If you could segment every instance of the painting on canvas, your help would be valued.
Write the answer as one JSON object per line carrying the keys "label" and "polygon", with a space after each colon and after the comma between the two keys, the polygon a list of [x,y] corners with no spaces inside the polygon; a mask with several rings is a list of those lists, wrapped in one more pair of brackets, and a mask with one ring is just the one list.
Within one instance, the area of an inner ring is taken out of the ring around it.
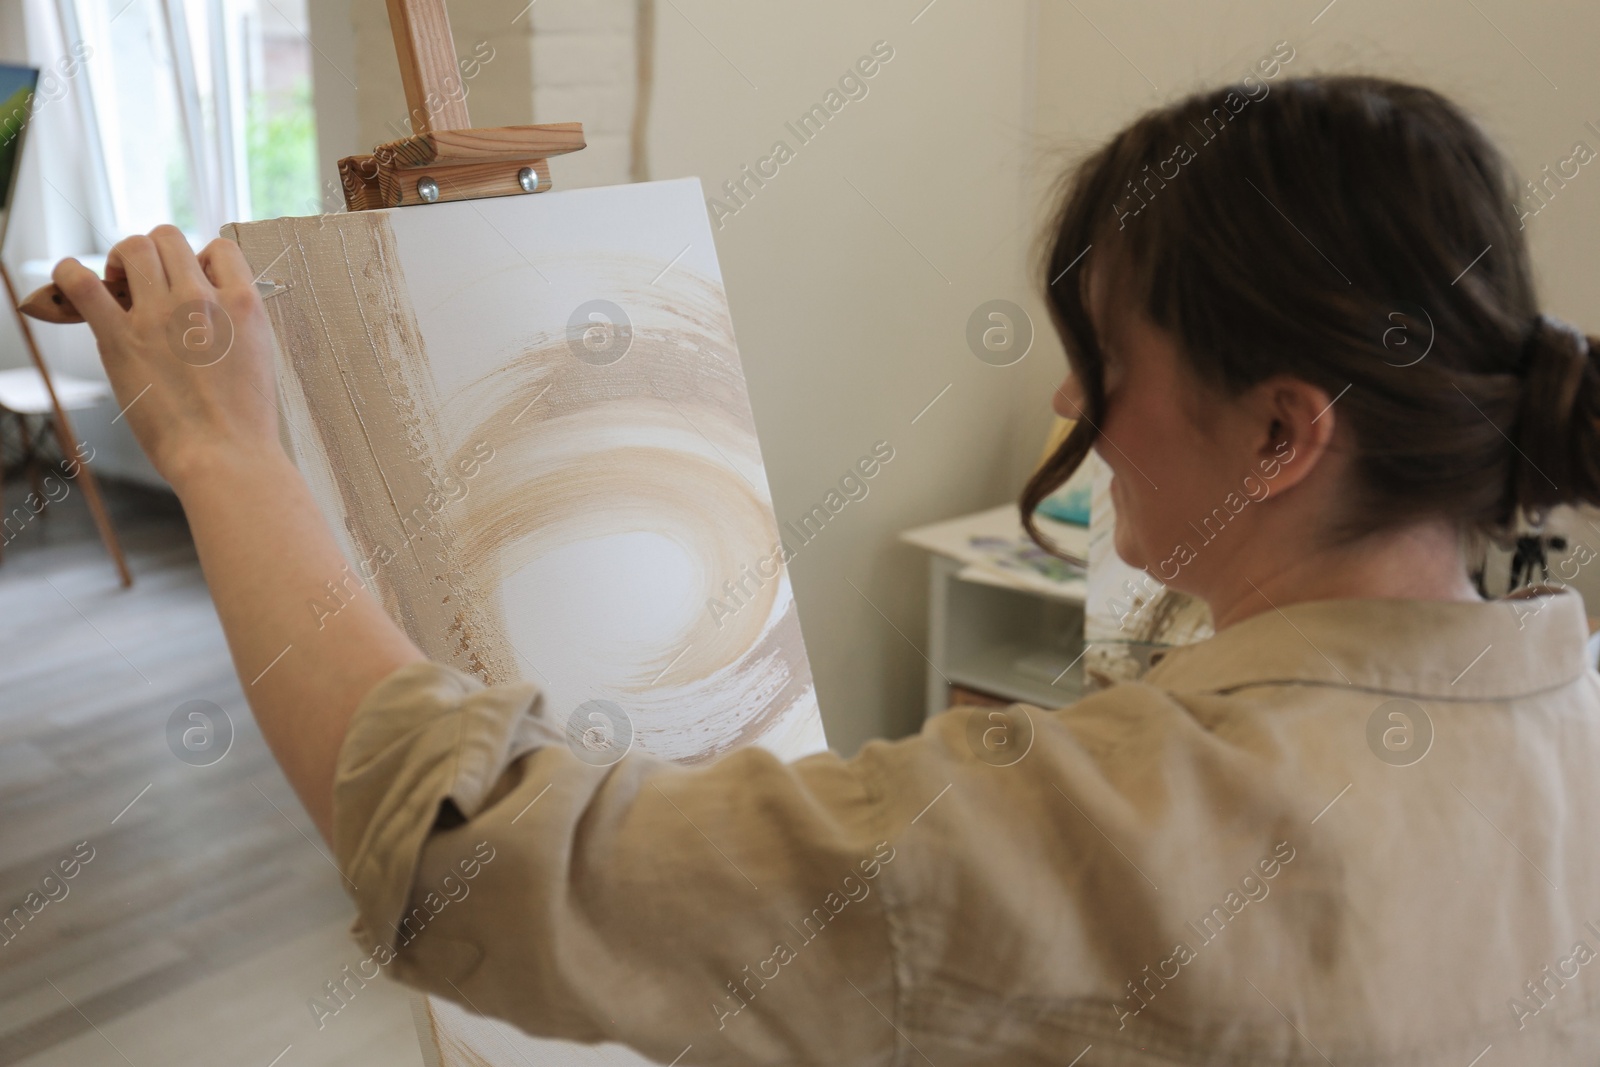
{"label": "painting on canvas", "polygon": [[12,199],[20,172],[21,144],[35,105],[35,93],[40,73],[39,69],[0,64],[0,245],[3,245]]}
{"label": "painting on canvas", "polygon": [[[240,224],[226,228],[260,277],[288,287],[266,302],[277,340],[281,413],[289,445],[345,550],[350,567],[308,611],[332,613],[358,587],[375,595],[429,656],[488,681],[535,680],[576,746],[611,753],[624,743],[690,763],[754,744],[791,759],[826,747],[723,285],[698,180],[683,180]],[[528,1039],[437,1000],[419,1012],[425,1054],[438,1063],[643,1063],[619,1048],[591,1049]]]}

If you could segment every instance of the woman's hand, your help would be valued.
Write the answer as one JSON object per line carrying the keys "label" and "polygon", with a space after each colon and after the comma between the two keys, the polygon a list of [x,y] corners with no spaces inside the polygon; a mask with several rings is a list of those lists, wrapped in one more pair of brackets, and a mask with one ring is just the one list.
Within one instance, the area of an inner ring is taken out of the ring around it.
{"label": "woman's hand", "polygon": [[241,459],[283,454],[278,435],[270,326],[248,264],[236,243],[218,238],[196,256],[177,227],[162,224],[145,236],[132,236],[118,243],[107,256],[106,278],[126,278],[132,299],[131,310],[124,311],[92,271],[70,257],[57,264],[52,278],[90,325],[118,404],[150,462],[181,496],[196,473],[215,461],[227,466]]}
{"label": "woman's hand", "polygon": [[424,657],[370,594],[355,595],[329,620],[315,610],[334,582],[346,582],[350,568],[305,483],[279,442],[268,320],[243,253],[231,241],[215,240],[197,258],[175,226],[120,241],[107,259],[107,276],[127,278],[133,307],[125,312],[91,271],[69,258],[56,266],[54,280],[92,327],[119,404],[152,463],[178,492],[245,693],[267,741],[312,819],[331,843],[334,768],[349,720],[364,695],[395,669]]}

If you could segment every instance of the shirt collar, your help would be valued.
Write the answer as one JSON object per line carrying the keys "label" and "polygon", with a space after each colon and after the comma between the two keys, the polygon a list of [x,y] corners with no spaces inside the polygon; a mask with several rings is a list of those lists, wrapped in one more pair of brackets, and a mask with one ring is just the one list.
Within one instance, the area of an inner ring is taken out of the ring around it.
{"label": "shirt collar", "polygon": [[1520,592],[1534,594],[1479,603],[1390,598],[1359,598],[1304,601],[1262,611],[1196,643],[1169,650],[1140,680],[1173,692],[1215,693],[1247,686],[1283,682],[1356,687],[1438,699],[1487,700],[1513,697],[1566,684],[1589,669],[1587,621],[1581,597],[1570,588],[1542,586]]}

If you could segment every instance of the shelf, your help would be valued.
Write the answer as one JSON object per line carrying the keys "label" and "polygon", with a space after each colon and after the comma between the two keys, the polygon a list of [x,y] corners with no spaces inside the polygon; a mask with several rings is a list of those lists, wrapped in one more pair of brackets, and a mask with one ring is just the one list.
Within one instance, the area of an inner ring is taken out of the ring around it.
{"label": "shelf", "polygon": [[971,563],[962,567],[954,576],[957,581],[1028,593],[1069,604],[1085,604],[1088,592],[1086,579],[1074,579],[1062,582],[1054,582],[1043,579],[1019,580],[1015,572],[983,564]]}
{"label": "shelf", "polygon": [[[979,572],[959,553],[945,554],[935,550],[930,558],[928,668],[925,678],[927,716],[937,715],[949,707],[952,686],[1050,710],[1071,704],[1081,697],[1086,683],[1082,659],[1084,607],[1082,581],[1017,581],[1018,575]],[[1008,518],[998,509],[979,524],[997,528],[1001,522],[1016,523],[1014,510]],[[953,541],[963,543],[972,535],[972,523],[965,523]]]}
{"label": "shelf", "polygon": [[[1076,701],[1084,692],[1083,664],[1081,658],[1076,661],[1062,649],[1048,646],[1013,644],[997,644],[975,650],[950,665],[945,673],[951,682],[1013,700],[1052,710]],[[1018,670],[1017,663],[1025,658],[1059,660],[1063,667],[1073,664],[1054,686],[1048,679]]]}

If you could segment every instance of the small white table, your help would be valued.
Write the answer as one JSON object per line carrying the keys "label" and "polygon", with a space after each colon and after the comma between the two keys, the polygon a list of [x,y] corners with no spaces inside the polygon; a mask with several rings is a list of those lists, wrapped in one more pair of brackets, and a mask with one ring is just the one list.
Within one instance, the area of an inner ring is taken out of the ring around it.
{"label": "small white table", "polygon": [[[1026,540],[1015,503],[903,532],[900,540],[930,551],[929,622],[926,716],[936,715],[954,704],[973,703],[985,695],[995,703],[1021,702],[1049,709],[1072,703],[1083,693],[1083,604],[1087,590],[1082,574],[1055,580],[1023,566],[1000,563],[1011,555],[1001,546]],[[1066,552],[1087,558],[1088,528],[1040,517],[1040,529]]]}
{"label": "small white table", "polygon": [[[42,500],[46,497],[41,483],[42,469],[40,454],[46,437],[54,434],[55,409],[43,377],[35,367],[0,371],[0,432],[9,416],[15,418],[19,439],[21,468],[26,472],[36,496]],[[94,407],[112,395],[109,384],[72,377],[51,375],[51,382],[63,411],[71,411]],[[36,430],[30,430],[27,419],[35,417],[41,420]],[[73,460],[79,457],[68,455],[64,459]],[[0,446],[3,446],[3,433],[0,433]]]}

